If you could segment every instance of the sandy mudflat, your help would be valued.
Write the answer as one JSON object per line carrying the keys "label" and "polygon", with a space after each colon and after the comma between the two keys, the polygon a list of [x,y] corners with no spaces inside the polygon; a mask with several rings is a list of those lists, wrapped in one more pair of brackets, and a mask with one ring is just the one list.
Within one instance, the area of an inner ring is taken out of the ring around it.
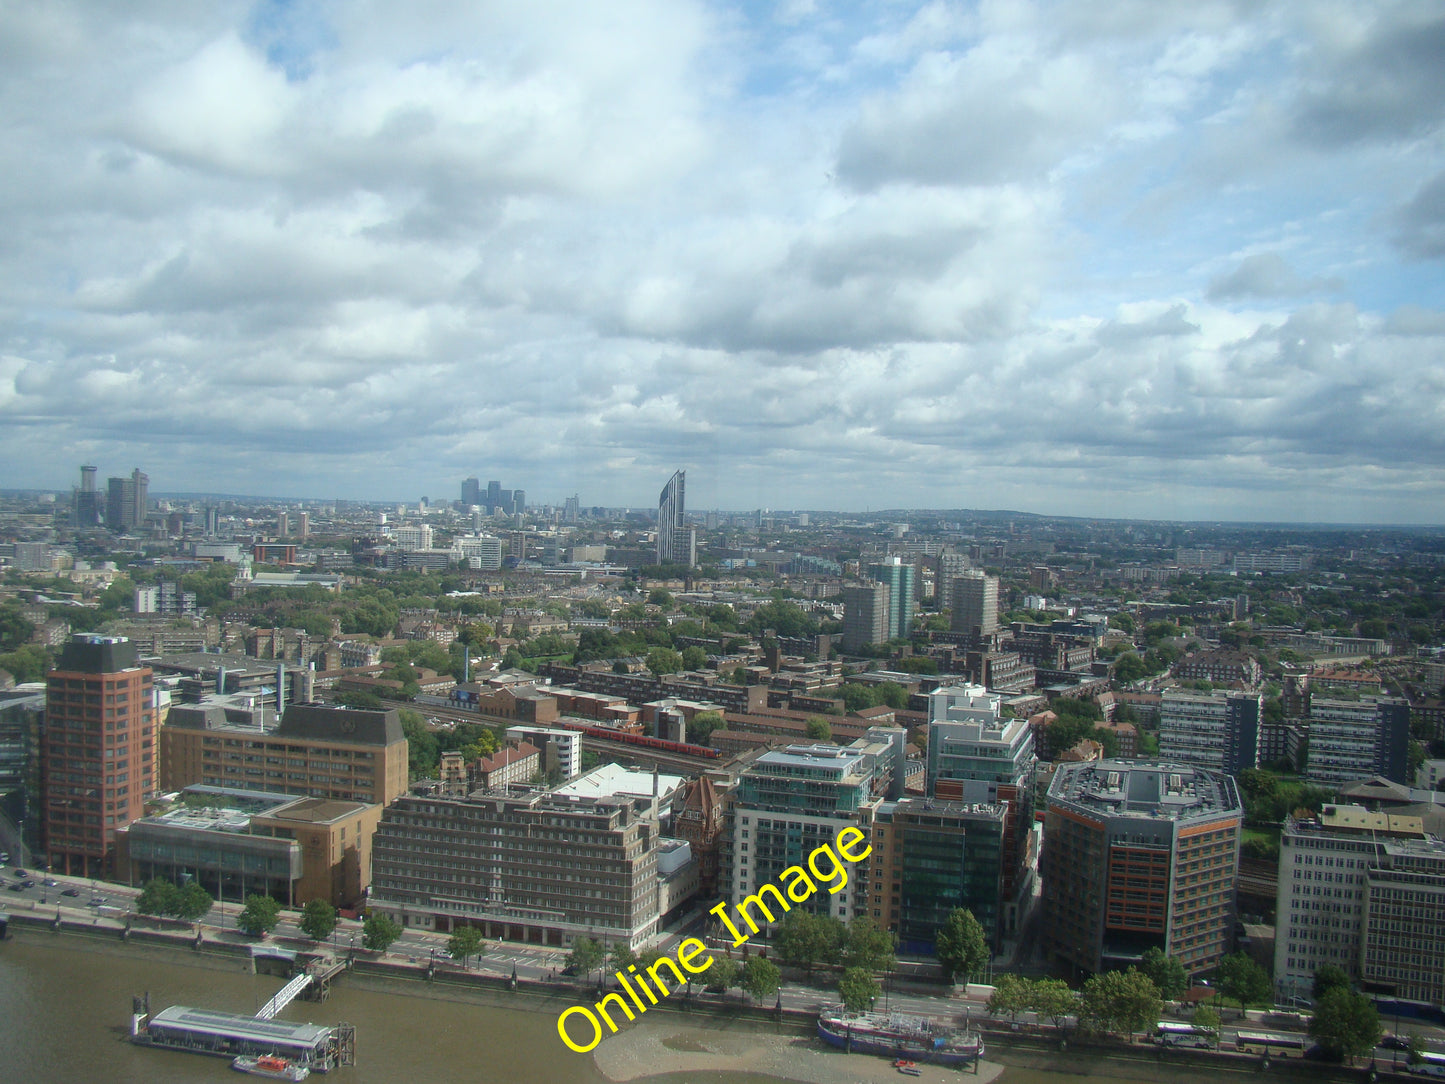
{"label": "sandy mudflat", "polygon": [[1002,1066],[983,1061],[976,1076],[972,1070],[923,1065],[921,1078],[903,1077],[886,1057],[838,1052],[810,1036],[769,1034],[765,1031],[704,1029],[664,1020],[647,1020],[605,1040],[594,1052],[595,1064],[612,1082],[633,1082],[653,1075],[719,1071],[758,1073],[808,1084],[879,1084],[914,1079],[936,1084],[970,1082],[989,1084],[1002,1070]]}

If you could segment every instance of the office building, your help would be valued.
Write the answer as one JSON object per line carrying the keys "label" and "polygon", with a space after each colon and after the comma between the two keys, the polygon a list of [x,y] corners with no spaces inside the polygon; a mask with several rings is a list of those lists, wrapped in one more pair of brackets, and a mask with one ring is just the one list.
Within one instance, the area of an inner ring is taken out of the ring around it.
{"label": "office building", "polygon": [[580,521],[580,500],[579,496],[575,495],[565,499],[564,504],[563,519],[563,523],[568,524],[574,524]]}
{"label": "office building", "polygon": [[490,480],[487,484],[484,505],[487,512],[492,515],[498,510],[501,504],[501,489],[499,480]]}
{"label": "office building", "polygon": [[886,639],[907,638],[910,634],[914,609],[915,579],[916,571],[914,566],[899,557],[891,557],[882,563],[869,566],[868,572],[872,579],[887,585],[889,589],[887,615]]}
{"label": "office building", "polygon": [[1304,775],[1312,782],[1335,786],[1377,775],[1399,783],[1409,782],[1408,754],[1410,738],[1408,701],[1396,698],[1361,697],[1357,699],[1332,698],[1311,694],[1310,699]]}
{"label": "office building", "polygon": [[953,579],[952,596],[951,630],[979,637],[988,636],[998,630],[998,579],[975,569]]}
{"label": "office building", "polygon": [[480,482],[476,477],[469,477],[463,481],[461,488],[460,503],[464,511],[482,504],[482,496]]}
{"label": "office building", "polygon": [[[882,791],[874,772],[879,759],[864,749],[824,744],[803,744],[764,753],[740,774],[729,813],[731,828],[727,859],[729,870],[726,892],[734,904],[759,890],[762,885],[778,881],[785,868],[806,863],[813,849],[832,842],[842,828],[859,823],[863,804]],[[854,898],[862,886],[862,879],[851,875],[846,886],[835,893],[820,890],[799,906],[847,921],[859,913]]]}
{"label": "office building", "polygon": [[136,468],[129,478],[109,478],[106,507],[106,525],[111,531],[124,532],[143,525],[145,521],[148,499],[148,476]]}
{"label": "office building", "polygon": [[172,706],[160,735],[161,787],[168,792],[197,784],[385,805],[405,792],[408,780],[408,746],[397,711],[365,711],[311,704],[289,704],[274,729],[229,719],[224,705],[203,703]]}
{"label": "office building", "polygon": [[55,669],[47,675],[46,720],[41,746],[42,840],[50,864],[57,870],[84,876],[101,876],[112,867],[116,830],[138,818],[155,789],[156,771],[152,670],[139,663],[136,645],[127,639],[82,633],[74,635],[64,648]]}
{"label": "office building", "polygon": [[660,493],[658,507],[656,557],[658,564],[679,564],[691,567],[696,563],[695,552],[695,532],[688,530],[685,524],[685,471],[679,469],[669,480]]}
{"label": "office building", "polygon": [[841,646],[844,653],[857,653],[868,645],[884,643],[888,638],[888,621],[890,609],[890,592],[887,584],[879,582],[860,586],[848,586],[843,589],[844,622]]}
{"label": "office building", "polygon": [[1147,950],[1155,947],[1178,960],[1190,976],[1206,973],[1227,953],[1234,922],[1234,898],[1243,810],[1236,784],[1228,775],[1183,765],[1105,759],[1058,766],[1048,789],[1041,860],[1044,941],[1051,958],[1090,975],[1138,964]]}
{"label": "office building", "polygon": [[1258,740],[1263,700],[1261,694],[1222,692],[1203,693],[1171,689],[1163,692],[1160,708],[1159,754],[1162,759],[1235,774],[1242,770],[1259,767]]}
{"label": "office building", "polygon": [[930,798],[972,806],[999,806],[1002,812],[1000,898],[991,911],[997,926],[985,929],[994,939],[1014,933],[1025,914],[1033,888],[1035,859],[1034,810],[1034,784],[1037,761],[1032,730],[1026,718],[1001,719],[1001,697],[976,685],[943,686],[930,693],[926,787]]}
{"label": "office building", "polygon": [[473,570],[494,571],[502,568],[504,544],[500,538],[484,535],[459,536],[453,540],[451,552],[455,559]]}
{"label": "office building", "polygon": [[26,847],[39,851],[41,799],[41,740],[45,715],[46,692],[36,684],[0,691],[0,809],[19,830]]}
{"label": "office building", "polygon": [[1322,966],[1333,964],[1371,991],[1438,1006],[1445,1004],[1445,842],[1427,831],[1420,816],[1403,816],[1346,805],[1326,805],[1317,816],[1286,819],[1280,845],[1274,968],[1277,1000],[1299,1004],[1311,998],[1314,973]]}
{"label": "office building", "polygon": [[581,936],[640,949],[656,935],[658,920],[658,818],[652,798],[562,796],[539,790],[524,793],[446,797],[440,794],[406,794],[386,808],[373,841],[374,872],[370,902],[373,913],[387,914],[404,927],[449,931],[471,924],[486,937],[565,947]]}
{"label": "office building", "polygon": [[118,834],[119,876],[137,885],[159,876],[178,884],[193,876],[217,901],[239,903],[250,893],[267,894],[293,908],[319,898],[341,909],[362,905],[371,875],[371,839],[383,811],[379,805],[194,786],[185,792],[196,801],[160,814],[139,819]]}
{"label": "office building", "polygon": [[895,800],[874,800],[864,806],[862,823],[870,835],[871,854],[859,866],[859,913],[870,916],[879,927],[897,934],[900,953],[930,956],[935,952],[937,934],[954,908],[971,910],[989,937],[991,949],[997,952],[1006,892],[1004,850],[1007,810],[1006,805],[961,803],[921,798]]}

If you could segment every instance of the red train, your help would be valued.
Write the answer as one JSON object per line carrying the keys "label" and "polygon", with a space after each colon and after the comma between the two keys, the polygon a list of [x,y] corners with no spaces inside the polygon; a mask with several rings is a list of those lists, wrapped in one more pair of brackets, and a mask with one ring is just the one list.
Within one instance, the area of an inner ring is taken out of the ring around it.
{"label": "red train", "polygon": [[648,748],[666,752],[708,759],[718,759],[721,754],[719,750],[706,746],[670,741],[643,734],[621,731],[611,728],[563,720],[558,724],[567,729],[578,731],[590,737]]}

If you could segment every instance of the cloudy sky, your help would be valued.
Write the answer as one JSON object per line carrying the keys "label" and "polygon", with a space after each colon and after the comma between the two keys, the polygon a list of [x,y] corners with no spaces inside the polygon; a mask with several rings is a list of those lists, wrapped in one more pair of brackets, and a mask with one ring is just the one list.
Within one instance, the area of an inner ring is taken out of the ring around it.
{"label": "cloudy sky", "polygon": [[1172,0],[720,4],[686,0],[484,4],[481,0],[35,3],[0,6],[0,487],[69,487],[84,461],[108,475],[147,469],[154,490],[453,500],[467,474],[528,490],[529,501],[649,505],[674,468],[688,469],[689,509],[963,507],[1168,518],[1445,523],[1445,4]]}

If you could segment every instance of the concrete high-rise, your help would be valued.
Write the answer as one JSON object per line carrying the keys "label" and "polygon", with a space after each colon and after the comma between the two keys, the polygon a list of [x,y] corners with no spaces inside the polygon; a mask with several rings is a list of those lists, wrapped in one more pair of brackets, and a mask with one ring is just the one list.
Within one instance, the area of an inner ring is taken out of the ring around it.
{"label": "concrete high-rise", "polygon": [[475,477],[469,477],[462,482],[461,489],[460,502],[464,511],[474,506],[480,506],[482,502],[480,480]]}
{"label": "concrete high-rise", "polygon": [[76,527],[95,527],[101,522],[103,509],[99,494],[96,489],[97,467],[84,464],[81,468],[81,483],[79,488],[74,491],[73,504],[73,520]]}
{"label": "concrete high-rise", "polygon": [[47,674],[46,724],[41,746],[42,837],[49,864],[65,872],[89,876],[102,876],[114,858],[115,832],[144,814],[144,803],[154,792],[157,773],[156,745],[151,668],[139,664],[136,645],[128,639],[83,633],[74,635],[65,646],[55,669]]}
{"label": "concrete high-rise", "polygon": [[692,567],[695,563],[695,533],[685,527],[685,471],[679,469],[669,480],[660,493],[658,508],[658,522],[656,555],[658,564],[676,564]]}
{"label": "concrete high-rise", "polygon": [[868,572],[873,579],[888,585],[889,595],[886,639],[908,638],[910,632],[914,607],[915,567],[910,563],[897,556],[888,558],[884,562],[869,566]]}
{"label": "concrete high-rise", "polygon": [[106,526],[113,531],[123,532],[144,524],[148,499],[148,476],[136,468],[129,478],[108,478],[106,513]]}
{"label": "concrete high-rise", "polygon": [[1263,697],[1257,693],[1215,691],[1206,693],[1170,689],[1163,693],[1160,709],[1159,752],[1163,759],[1204,767],[1234,775],[1243,770],[1259,767],[1258,733],[1262,712]]}
{"label": "concrete high-rise", "polygon": [[866,645],[882,643],[888,639],[889,589],[888,584],[879,582],[860,586],[845,587],[842,592],[844,607],[844,626],[841,648],[846,653],[856,653]]}
{"label": "concrete high-rise", "polygon": [[987,636],[998,629],[998,579],[975,570],[955,578],[953,582],[951,627],[952,631]]}

